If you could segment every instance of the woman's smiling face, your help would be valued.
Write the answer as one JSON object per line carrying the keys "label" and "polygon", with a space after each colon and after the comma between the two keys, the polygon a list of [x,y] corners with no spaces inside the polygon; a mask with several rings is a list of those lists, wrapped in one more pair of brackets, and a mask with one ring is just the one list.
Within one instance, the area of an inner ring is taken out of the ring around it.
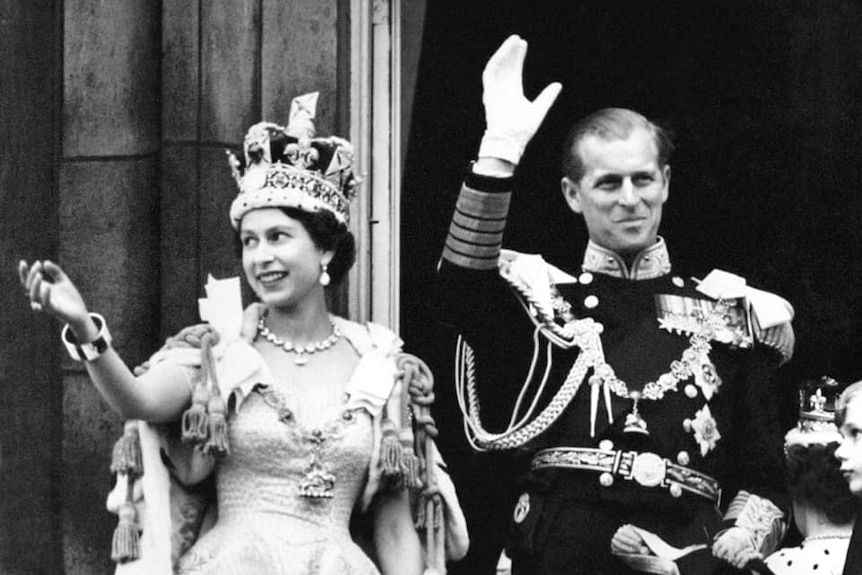
{"label": "woman's smiling face", "polygon": [[277,208],[263,208],[250,211],[243,218],[240,224],[239,235],[242,246],[242,262],[247,281],[261,301],[268,306],[293,308],[312,295],[323,291],[320,284],[321,262],[330,260],[333,255],[318,248],[303,224]]}

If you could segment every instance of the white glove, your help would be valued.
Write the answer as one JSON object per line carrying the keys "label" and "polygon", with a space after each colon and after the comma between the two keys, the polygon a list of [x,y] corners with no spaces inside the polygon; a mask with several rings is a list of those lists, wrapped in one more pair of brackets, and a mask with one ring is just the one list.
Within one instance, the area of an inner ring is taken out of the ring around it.
{"label": "white glove", "polygon": [[538,129],[562,88],[561,83],[555,82],[550,84],[531,102],[524,96],[522,76],[523,65],[527,49],[527,42],[516,35],[512,35],[504,41],[487,63],[483,73],[483,100],[486,116],[486,130],[479,149],[478,158],[497,158],[517,165],[527,145]]}
{"label": "white glove", "polygon": [[651,553],[644,540],[633,526],[629,524],[625,524],[616,531],[611,541],[611,550],[613,554],[619,555],[623,554],[648,555]]}
{"label": "white glove", "polygon": [[755,549],[751,534],[748,529],[741,527],[731,527],[722,533],[715,541],[712,547],[714,556],[727,562],[737,569],[744,569],[751,560],[763,558],[762,554]]}

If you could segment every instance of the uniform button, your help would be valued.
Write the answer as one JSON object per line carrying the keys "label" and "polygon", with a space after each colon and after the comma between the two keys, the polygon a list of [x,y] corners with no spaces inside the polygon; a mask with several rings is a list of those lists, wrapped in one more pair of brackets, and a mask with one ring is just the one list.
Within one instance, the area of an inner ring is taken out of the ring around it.
{"label": "uniform button", "polygon": [[695,398],[697,395],[697,389],[694,385],[690,384],[689,384],[685,386],[684,391],[687,397],[691,398]]}
{"label": "uniform button", "polygon": [[599,302],[597,296],[593,295],[588,295],[584,300],[584,306],[589,309],[592,309],[598,306]]}
{"label": "uniform button", "polygon": [[670,493],[672,497],[677,498],[681,496],[682,494],[682,489],[679,484],[672,484],[669,489]]}
{"label": "uniform button", "polygon": [[599,449],[606,451],[614,450],[613,449],[614,445],[612,441],[608,439],[603,439],[599,444]]}
{"label": "uniform button", "polygon": [[689,454],[685,451],[680,451],[677,456],[677,462],[679,465],[686,466],[690,463],[690,458]]}
{"label": "uniform button", "polygon": [[605,472],[600,475],[599,482],[604,487],[609,487],[613,484],[614,480],[613,476],[609,472]]}
{"label": "uniform button", "polygon": [[588,272],[584,272],[579,275],[578,280],[580,284],[588,285],[593,282],[594,277],[592,273]]}
{"label": "uniform button", "polygon": [[685,283],[683,279],[679,276],[675,276],[672,278],[672,282],[676,287],[680,288],[684,287]]}
{"label": "uniform button", "polygon": [[692,420],[688,418],[687,418],[683,420],[683,427],[686,432],[691,432],[692,428]]}

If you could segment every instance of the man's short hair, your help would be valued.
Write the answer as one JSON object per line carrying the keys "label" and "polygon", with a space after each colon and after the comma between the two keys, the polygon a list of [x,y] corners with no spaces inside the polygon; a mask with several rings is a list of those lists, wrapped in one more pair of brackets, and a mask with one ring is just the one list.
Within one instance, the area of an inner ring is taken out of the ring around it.
{"label": "man's short hair", "polygon": [[606,140],[625,139],[638,127],[646,129],[653,135],[657,150],[659,168],[667,165],[674,147],[671,132],[638,113],[628,109],[618,108],[604,108],[593,113],[575,123],[568,133],[563,150],[562,167],[563,175],[578,183],[585,173],[585,167],[578,147],[587,136],[594,136]]}
{"label": "man's short hair", "polygon": [[846,388],[840,395],[836,401],[835,408],[835,412],[836,422],[839,427],[842,426],[845,420],[848,405],[855,396],[862,394],[862,381],[857,381]]}

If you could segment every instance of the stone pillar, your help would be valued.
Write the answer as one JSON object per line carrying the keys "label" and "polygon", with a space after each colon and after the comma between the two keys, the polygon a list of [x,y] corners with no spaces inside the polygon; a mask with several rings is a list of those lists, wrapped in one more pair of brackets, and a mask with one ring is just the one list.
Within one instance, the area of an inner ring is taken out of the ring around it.
{"label": "stone pillar", "polygon": [[226,211],[236,192],[223,149],[239,147],[247,127],[265,115],[285,123],[291,97],[312,89],[321,89],[320,132],[330,133],[337,121],[336,88],[337,61],[335,24],[344,0],[200,2],[160,2],[156,0],[85,1],[0,0],[0,53],[10,56],[0,60],[0,211],[0,287],[6,295],[0,315],[0,566],[2,574],[58,573],[95,575],[114,572],[109,550],[116,519],[103,508],[111,484],[110,451],[123,423],[101,400],[81,366],[68,360],[59,342],[59,324],[28,309],[14,270],[18,259],[55,259],[77,283],[90,308],[106,316],[118,351],[131,367],[156,350],[162,338],[197,320],[196,304],[206,272],[221,277],[240,273]]}
{"label": "stone pillar", "polygon": [[61,86],[60,57],[62,46],[59,4],[48,0],[1,0],[0,5],[0,115],[0,251],[0,291],[3,295],[0,312],[0,463],[0,574],[62,573],[62,557],[60,531],[60,452],[62,387],[58,358],[58,326],[53,321],[29,309],[16,273],[18,259],[56,259],[58,246],[57,160],[59,155]]}
{"label": "stone pillar", "polygon": [[243,273],[234,249],[233,232],[228,219],[229,206],[237,192],[225,155],[226,148],[238,153],[247,128],[262,119],[286,124],[292,97],[312,90],[320,90],[317,127],[321,134],[331,134],[336,124],[337,19],[340,13],[338,0],[317,1],[242,0],[228,3],[163,3],[163,64],[161,246],[162,288],[162,336],[172,335],[185,326],[198,322],[196,299],[202,296],[207,273],[221,279]]}
{"label": "stone pillar", "polygon": [[[59,193],[60,222],[59,261],[79,287],[90,309],[105,315],[118,352],[131,367],[141,362],[157,347],[159,316],[159,191],[158,180],[160,45],[160,3],[156,0],[121,0],[95,3],[84,0],[67,0],[64,4],[64,76],[63,143]],[[109,468],[112,445],[122,431],[121,420],[103,402],[80,364],[75,364],[63,356],[63,532],[66,575],[111,572],[110,545],[116,519],[105,510],[105,498],[113,482]]]}

